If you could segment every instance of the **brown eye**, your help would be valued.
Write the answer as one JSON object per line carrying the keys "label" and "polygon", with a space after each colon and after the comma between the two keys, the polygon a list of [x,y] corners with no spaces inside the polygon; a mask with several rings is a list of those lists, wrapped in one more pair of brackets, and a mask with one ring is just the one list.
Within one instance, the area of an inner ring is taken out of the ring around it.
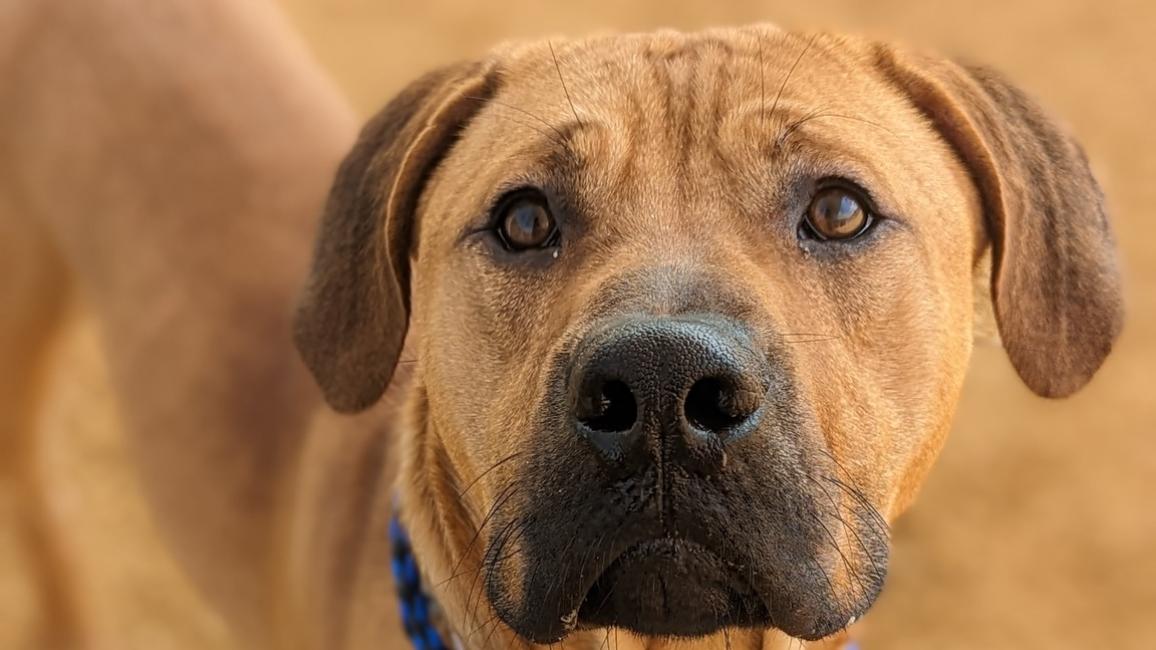
{"label": "brown eye", "polygon": [[553,244],[556,238],[556,226],[544,197],[537,195],[522,195],[506,202],[499,217],[499,234],[504,244],[511,250],[522,250],[545,247]]}
{"label": "brown eye", "polygon": [[822,240],[841,240],[853,238],[863,233],[872,224],[872,218],[860,199],[853,192],[840,188],[821,189],[812,200],[807,210],[804,226],[814,238]]}

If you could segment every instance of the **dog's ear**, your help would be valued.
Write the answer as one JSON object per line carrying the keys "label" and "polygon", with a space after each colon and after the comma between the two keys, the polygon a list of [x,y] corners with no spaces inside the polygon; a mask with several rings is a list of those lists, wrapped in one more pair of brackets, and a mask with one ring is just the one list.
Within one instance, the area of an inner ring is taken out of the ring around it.
{"label": "dog's ear", "polygon": [[497,76],[490,65],[471,63],[442,68],[410,84],[365,126],[338,170],[320,224],[311,273],[299,303],[294,336],[300,354],[320,386],[328,403],[337,411],[352,412],[372,406],[386,389],[401,351],[408,326],[411,241],[415,232],[415,214],[424,184],[468,122],[494,92]]}
{"label": "dog's ear", "polygon": [[1080,147],[1019,90],[989,70],[899,51],[881,44],[875,48],[875,60],[889,81],[900,88],[954,149],[970,173],[981,195],[986,225],[993,246],[992,295],[1000,334],[1011,361],[1024,382],[1037,394],[1049,397],[1066,397],[1087,383],[1108,354],[1122,326],[1123,307],[1114,240],[1106,214],[1103,196]]}

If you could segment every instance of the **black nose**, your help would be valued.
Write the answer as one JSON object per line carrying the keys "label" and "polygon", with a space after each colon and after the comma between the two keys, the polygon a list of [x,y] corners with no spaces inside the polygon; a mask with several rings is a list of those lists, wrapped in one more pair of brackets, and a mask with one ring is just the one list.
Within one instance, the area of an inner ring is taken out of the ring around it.
{"label": "black nose", "polygon": [[571,377],[570,390],[575,428],[607,459],[620,464],[633,464],[661,457],[701,471],[715,471],[725,463],[724,446],[748,433],[757,425],[769,386],[767,363],[740,328],[720,317],[639,317],[601,329],[579,345]]}

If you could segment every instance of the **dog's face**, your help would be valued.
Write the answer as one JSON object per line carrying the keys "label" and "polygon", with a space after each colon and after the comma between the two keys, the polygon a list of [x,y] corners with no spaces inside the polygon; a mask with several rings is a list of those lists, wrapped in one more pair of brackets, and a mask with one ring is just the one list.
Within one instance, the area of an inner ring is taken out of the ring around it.
{"label": "dog's face", "polygon": [[507,47],[485,63],[448,69],[413,85],[372,123],[338,175],[298,333],[305,355],[335,407],[356,410],[379,397],[397,360],[409,317],[415,358],[402,491],[419,553],[459,631],[487,620],[480,599],[516,634],[537,644],[558,641],[576,629],[620,627],[645,635],[702,636],[732,627],[777,628],[796,638],[817,639],[837,632],[867,609],[883,585],[890,522],[910,500],[945,437],[970,354],[974,278],[988,245],[994,248],[993,296],[1005,345],[1025,381],[1040,394],[1064,395],[1081,386],[1100,364],[1119,328],[1120,311],[1110,232],[1083,156],[1023,96],[992,76],[858,41],[754,29],[691,35],[669,33]]}

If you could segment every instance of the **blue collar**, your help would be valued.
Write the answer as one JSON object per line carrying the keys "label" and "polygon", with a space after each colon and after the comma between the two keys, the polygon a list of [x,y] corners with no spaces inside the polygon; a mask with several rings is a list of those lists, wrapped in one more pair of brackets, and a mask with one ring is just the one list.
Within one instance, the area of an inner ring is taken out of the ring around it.
{"label": "blue collar", "polygon": [[423,589],[421,576],[407,532],[400,522],[395,511],[391,519],[389,531],[392,549],[391,566],[396,585],[404,631],[416,650],[451,650],[431,620],[431,611],[434,604]]}

